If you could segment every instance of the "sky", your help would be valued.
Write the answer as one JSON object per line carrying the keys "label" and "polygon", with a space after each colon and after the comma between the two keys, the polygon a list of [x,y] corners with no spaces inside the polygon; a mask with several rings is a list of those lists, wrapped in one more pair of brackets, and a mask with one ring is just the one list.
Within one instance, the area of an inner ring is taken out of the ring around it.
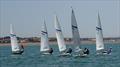
{"label": "sky", "polygon": [[89,37],[95,37],[95,31],[96,24],[98,20],[97,16],[99,11],[101,22],[103,30],[103,36],[106,37],[120,37],[120,1],[118,0],[0,0],[0,37],[7,36],[9,36],[10,24],[13,24],[14,28],[14,31],[17,36],[24,37],[40,37],[40,35],[41,27],[45,19],[49,36],[50,37],[55,37],[54,18],[55,13],[58,17],[63,33],[64,37],[72,37],[71,26],[71,5],[73,9],[74,10],[78,26],[80,35],[80,37],[84,38]]}

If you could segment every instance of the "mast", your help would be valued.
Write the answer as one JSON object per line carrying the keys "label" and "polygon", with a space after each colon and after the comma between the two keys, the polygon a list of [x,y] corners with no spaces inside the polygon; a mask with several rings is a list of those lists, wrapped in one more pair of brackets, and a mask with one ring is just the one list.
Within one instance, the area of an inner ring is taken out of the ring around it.
{"label": "mast", "polygon": [[10,34],[14,34],[13,31],[13,26],[14,25],[10,24]]}
{"label": "mast", "polygon": [[64,40],[61,28],[58,20],[57,16],[55,16],[55,29],[57,40],[60,53],[61,52],[66,50],[66,46]]}

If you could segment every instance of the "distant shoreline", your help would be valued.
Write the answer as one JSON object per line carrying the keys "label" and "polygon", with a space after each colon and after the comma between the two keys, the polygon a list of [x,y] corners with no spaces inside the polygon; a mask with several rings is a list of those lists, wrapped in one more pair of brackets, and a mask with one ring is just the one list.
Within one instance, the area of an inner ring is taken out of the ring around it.
{"label": "distant shoreline", "polygon": [[[18,43],[24,45],[24,46],[28,46],[28,44],[34,44],[39,46],[40,45],[40,42],[27,42],[27,43]],[[92,42],[92,41],[81,41],[81,44],[89,44],[90,46],[91,44],[95,44],[95,42]],[[10,43],[0,43],[0,46],[10,46]],[[55,42],[49,42],[50,45],[56,45],[58,43],[55,41]],[[120,42],[104,42],[106,44],[106,43],[120,44]],[[72,42],[65,42],[66,45],[68,45],[68,44],[74,44]],[[38,44],[39,44],[39,45]]]}

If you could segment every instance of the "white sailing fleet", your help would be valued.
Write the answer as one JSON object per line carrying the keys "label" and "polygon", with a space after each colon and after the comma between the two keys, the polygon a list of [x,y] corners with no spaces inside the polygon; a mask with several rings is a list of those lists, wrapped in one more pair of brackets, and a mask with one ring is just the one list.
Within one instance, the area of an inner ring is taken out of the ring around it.
{"label": "white sailing fleet", "polygon": [[[75,16],[75,14],[73,8],[71,7],[72,10],[71,15],[71,24],[72,34],[72,38],[74,47],[72,50],[71,48],[67,48],[67,47],[64,40],[64,36],[63,36],[61,28],[57,15],[55,15],[54,20],[54,24],[56,36],[58,45],[59,53],[60,51],[60,56],[69,56],[67,55],[71,56],[72,54],[70,53],[73,53],[74,56],[79,56],[83,57],[89,55],[89,50],[86,48],[82,49],[81,44],[79,30]],[[109,50],[105,50],[103,40],[103,35],[102,31],[101,22],[99,14],[98,15],[98,20],[96,28],[96,50],[97,54],[110,54],[111,52],[111,47]],[[40,51],[43,54],[51,54],[53,53],[53,49],[51,47],[50,49],[49,42],[47,28],[45,20],[44,21],[44,22],[42,26],[41,35]],[[18,44],[17,38],[16,36],[13,32],[13,27],[11,23],[10,28],[10,35],[11,43],[12,53],[15,54],[21,54],[25,51],[24,50],[23,46]]]}

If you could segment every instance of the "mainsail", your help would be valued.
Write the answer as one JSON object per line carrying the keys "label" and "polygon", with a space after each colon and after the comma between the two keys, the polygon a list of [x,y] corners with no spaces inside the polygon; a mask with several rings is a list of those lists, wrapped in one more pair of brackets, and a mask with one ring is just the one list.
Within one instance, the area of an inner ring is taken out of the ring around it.
{"label": "mainsail", "polygon": [[44,23],[42,27],[41,34],[41,47],[40,51],[48,51],[50,49],[48,41],[48,35],[46,25],[45,20]]}
{"label": "mainsail", "polygon": [[75,46],[75,51],[79,51],[80,47],[79,44],[80,46],[80,37],[78,28],[77,23],[73,9],[72,8],[71,21],[72,33],[73,39],[73,43]]}
{"label": "mainsail", "polygon": [[98,14],[98,20],[96,28],[96,50],[98,51],[99,50],[103,50],[104,49],[103,36],[101,24],[99,13]]}
{"label": "mainsail", "polygon": [[13,27],[11,23],[10,28],[10,33],[11,45],[13,53],[14,52],[22,50],[21,49],[18,43],[16,36],[13,32]]}
{"label": "mainsail", "polygon": [[66,50],[66,46],[64,40],[61,28],[58,20],[57,16],[55,16],[55,28],[56,32],[55,30],[57,39],[59,50],[61,52]]}

